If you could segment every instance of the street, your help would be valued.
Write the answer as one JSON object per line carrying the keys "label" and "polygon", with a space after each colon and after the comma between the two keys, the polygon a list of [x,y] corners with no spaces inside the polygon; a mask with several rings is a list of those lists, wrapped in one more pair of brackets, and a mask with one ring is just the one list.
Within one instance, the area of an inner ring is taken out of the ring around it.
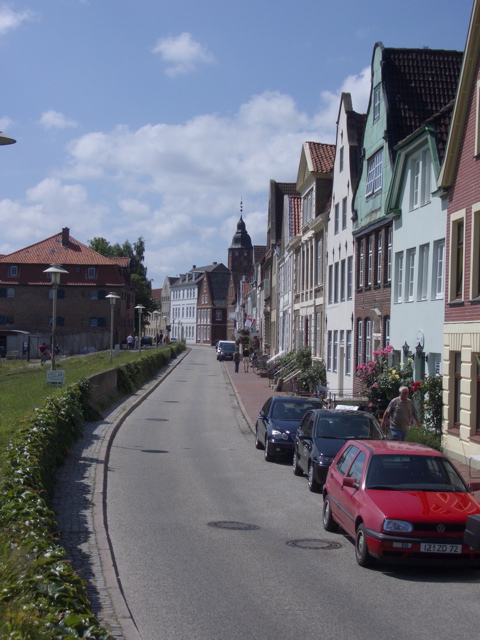
{"label": "street", "polygon": [[322,497],[308,492],[306,478],[294,477],[289,460],[268,464],[254,445],[254,437],[242,415],[223,364],[216,361],[214,349],[194,348],[155,391],[127,418],[113,441],[108,469],[107,506],[108,528],[125,597],[143,640],[292,640],[296,639],[417,640],[419,636],[441,640],[454,637],[476,637],[480,572],[474,570],[376,566],[373,570],[360,569],[355,561],[352,541],[341,534],[326,534],[321,523]]}

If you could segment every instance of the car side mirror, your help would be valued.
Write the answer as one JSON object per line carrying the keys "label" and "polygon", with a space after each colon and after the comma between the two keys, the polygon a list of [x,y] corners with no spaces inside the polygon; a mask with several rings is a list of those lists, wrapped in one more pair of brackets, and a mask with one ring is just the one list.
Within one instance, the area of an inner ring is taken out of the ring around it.
{"label": "car side mirror", "polygon": [[344,477],[343,480],[342,484],[344,487],[355,488],[356,488],[357,484],[357,480],[353,477]]}
{"label": "car side mirror", "polygon": [[476,491],[480,491],[480,481],[476,481],[472,482],[469,482],[468,485],[471,491],[476,492]]}
{"label": "car side mirror", "polygon": [[258,417],[261,419],[266,420],[266,418],[267,418],[265,413],[264,412],[260,412]]}

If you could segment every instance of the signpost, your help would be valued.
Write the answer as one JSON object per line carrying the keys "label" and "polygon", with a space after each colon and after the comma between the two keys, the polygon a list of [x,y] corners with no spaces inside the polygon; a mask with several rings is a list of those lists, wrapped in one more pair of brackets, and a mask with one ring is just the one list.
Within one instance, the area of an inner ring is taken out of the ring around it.
{"label": "signpost", "polygon": [[47,370],[47,386],[64,386],[65,382],[65,371],[59,370]]}

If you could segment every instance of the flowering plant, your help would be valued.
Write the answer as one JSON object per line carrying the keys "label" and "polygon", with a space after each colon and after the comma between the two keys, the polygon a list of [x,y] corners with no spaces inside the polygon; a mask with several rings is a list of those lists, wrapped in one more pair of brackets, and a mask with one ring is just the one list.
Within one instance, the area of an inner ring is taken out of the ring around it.
{"label": "flowering plant", "polygon": [[363,364],[357,367],[357,375],[362,382],[363,390],[364,394],[368,397],[371,405],[382,410],[386,409],[391,399],[398,396],[400,387],[405,386],[409,388],[411,394],[415,393],[418,389],[421,383],[413,383],[413,372],[411,358],[406,364],[394,367],[388,367],[388,357],[394,346],[389,345],[383,349],[373,352],[374,360]]}

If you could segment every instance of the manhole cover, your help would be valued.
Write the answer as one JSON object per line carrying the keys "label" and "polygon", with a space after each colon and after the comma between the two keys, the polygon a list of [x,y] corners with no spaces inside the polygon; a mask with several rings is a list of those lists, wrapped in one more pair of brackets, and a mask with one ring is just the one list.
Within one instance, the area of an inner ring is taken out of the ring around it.
{"label": "manhole cover", "polygon": [[231,521],[217,521],[215,522],[209,522],[208,525],[209,526],[217,528],[233,530],[256,530],[260,528],[256,525],[246,523]]}
{"label": "manhole cover", "polygon": [[297,548],[313,550],[330,550],[342,548],[341,544],[330,540],[320,539],[299,539],[297,540],[292,540],[287,542],[287,546],[297,547]]}

